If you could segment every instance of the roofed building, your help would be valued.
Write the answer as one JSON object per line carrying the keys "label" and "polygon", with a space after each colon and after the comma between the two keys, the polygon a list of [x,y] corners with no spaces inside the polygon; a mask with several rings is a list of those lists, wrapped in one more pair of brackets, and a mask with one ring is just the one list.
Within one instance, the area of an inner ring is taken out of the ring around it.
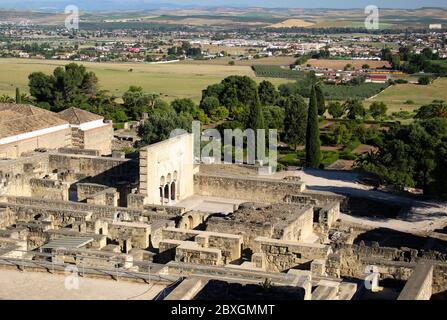
{"label": "roofed building", "polygon": [[113,135],[113,130],[112,123],[105,123],[103,117],[97,115],[84,110],[73,108],[66,109],[58,114],[47,110],[30,105],[20,104],[6,103],[0,105],[0,158],[18,158],[24,153],[40,149],[56,149],[69,147],[98,150],[101,155],[107,155],[111,154],[111,146]]}
{"label": "roofed building", "polygon": [[69,122],[72,133],[72,146],[76,148],[85,149],[94,149],[99,150],[101,155],[107,155],[111,154],[113,131],[113,126],[111,122],[105,123],[103,117],[81,109],[72,107],[58,113],[57,116],[62,119]]}
{"label": "roofed building", "polygon": [[31,105],[15,104],[0,104],[0,158],[18,158],[22,153],[41,148],[51,149],[70,146],[71,144],[71,131],[69,122],[62,119],[52,112]]}

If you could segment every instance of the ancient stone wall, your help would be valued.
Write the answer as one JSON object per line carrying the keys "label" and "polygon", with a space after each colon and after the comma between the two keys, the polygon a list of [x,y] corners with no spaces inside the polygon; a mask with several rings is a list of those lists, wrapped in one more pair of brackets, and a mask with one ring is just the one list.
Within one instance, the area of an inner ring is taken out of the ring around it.
{"label": "ancient stone wall", "polygon": [[112,239],[130,239],[133,247],[139,249],[144,249],[148,248],[150,244],[149,239],[151,232],[150,225],[141,223],[117,222],[113,222],[108,224],[108,236]]}
{"label": "ancient stone wall", "polygon": [[49,207],[55,209],[72,210],[77,211],[90,212],[93,219],[99,219],[103,218],[108,219],[118,218],[124,220],[143,222],[150,222],[158,220],[168,220],[176,217],[164,212],[160,212],[155,209],[150,211],[149,208],[142,210],[130,209],[128,208],[89,204],[76,202],[53,201],[49,201],[42,199],[26,197],[17,197],[9,196],[6,201],[10,204]]}
{"label": "ancient stone wall", "polygon": [[308,207],[303,213],[299,215],[295,215],[294,220],[285,221],[278,223],[274,225],[272,234],[272,238],[277,239],[292,241],[304,241],[308,237],[312,235],[313,231],[313,207]]}
{"label": "ancient stone wall", "polygon": [[241,246],[243,242],[242,236],[238,236],[233,234],[212,232],[193,230],[189,230],[173,228],[167,228],[162,230],[162,239],[197,243],[201,248],[213,248],[221,250],[221,258],[223,259],[223,263],[229,263],[238,259],[241,257]]}
{"label": "ancient stone wall", "polygon": [[263,237],[259,237],[255,241],[259,243],[260,252],[264,255],[266,264],[266,270],[268,271],[281,272],[297,266],[301,264],[308,263],[316,259],[326,259],[330,252],[330,247],[325,245],[315,244],[311,244],[273,239]]}
{"label": "ancient stone wall", "polygon": [[417,267],[413,271],[410,278],[407,281],[403,289],[398,298],[398,300],[430,300],[432,293],[433,269],[433,265],[429,264],[422,263],[417,265]]}
{"label": "ancient stone wall", "polygon": [[59,180],[46,179],[32,178],[30,181],[31,197],[35,197],[44,199],[48,200],[52,200],[69,201],[69,184],[63,182]]}
{"label": "ancient stone wall", "polygon": [[49,157],[47,153],[42,153],[27,157],[14,160],[0,160],[0,196],[5,195],[16,195],[31,196],[30,179],[35,178],[43,178],[50,171],[49,164]]}
{"label": "ancient stone wall", "polygon": [[14,212],[5,206],[5,207],[2,206],[4,205],[0,203],[0,229],[3,229],[16,223],[16,218],[17,218]]}
{"label": "ancient stone wall", "polygon": [[112,206],[116,207],[118,206],[119,198],[119,194],[115,188],[109,188],[92,195],[87,198],[87,203],[92,204],[99,205]]}
{"label": "ancient stone wall", "polygon": [[257,244],[255,241],[256,238],[260,236],[267,237],[271,237],[272,233],[272,225],[268,223],[260,222],[243,224],[238,221],[232,220],[227,220],[215,217],[207,219],[207,226],[206,230],[212,232],[224,233],[230,231],[234,234],[243,236],[243,249],[249,249],[252,251],[257,251]]}
{"label": "ancient stone wall", "polygon": [[269,202],[274,203],[283,202],[287,195],[301,193],[305,188],[304,184],[293,181],[278,181],[270,179],[266,179],[251,177],[229,177],[208,175],[199,173],[194,176],[194,193],[203,196],[211,196],[238,199],[257,202]]}
{"label": "ancient stone wall", "polygon": [[89,183],[94,183],[110,185],[116,185],[120,182],[125,181],[136,181],[138,178],[138,162],[129,159],[111,158],[97,157],[69,154],[55,154],[57,153],[49,155],[49,163],[51,171],[63,174],[66,180],[70,182],[77,182],[90,177]]}
{"label": "ancient stone wall", "polygon": [[110,155],[112,151],[113,128],[112,123],[108,123],[100,127],[94,129],[83,131],[83,147],[86,149],[94,149],[98,150],[100,155]]}

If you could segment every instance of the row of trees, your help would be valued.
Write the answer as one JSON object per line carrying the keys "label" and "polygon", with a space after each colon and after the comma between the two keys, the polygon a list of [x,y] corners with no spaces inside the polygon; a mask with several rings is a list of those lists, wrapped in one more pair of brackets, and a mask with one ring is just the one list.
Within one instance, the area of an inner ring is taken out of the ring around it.
{"label": "row of trees", "polygon": [[416,53],[413,47],[409,46],[399,47],[399,53],[393,54],[390,48],[383,48],[381,51],[381,59],[388,61],[392,65],[393,69],[400,70],[410,74],[421,72],[438,74],[439,75],[447,75],[447,68],[433,61],[440,58],[438,53],[434,53],[431,48],[424,48],[420,53]]}

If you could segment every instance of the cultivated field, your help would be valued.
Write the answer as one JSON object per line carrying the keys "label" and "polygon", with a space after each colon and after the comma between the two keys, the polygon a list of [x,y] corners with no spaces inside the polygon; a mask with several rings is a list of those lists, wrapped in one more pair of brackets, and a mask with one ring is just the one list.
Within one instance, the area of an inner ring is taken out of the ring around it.
{"label": "cultivated field", "polygon": [[[228,62],[232,60],[235,62],[235,66],[242,66],[265,65],[287,66],[295,62],[296,58],[292,57],[286,57],[282,56],[280,57],[269,57],[257,59],[247,60],[234,60],[228,57],[224,58],[220,58],[209,60],[185,60],[180,62],[182,64],[215,65],[228,65]],[[226,51],[227,47],[221,47],[221,49]]]}
{"label": "cultivated field", "polygon": [[[176,98],[190,98],[198,102],[201,97],[201,93],[208,85],[219,82],[226,77],[232,75],[248,75],[261,82],[264,78],[255,78],[255,74],[249,66],[240,66],[172,63],[166,64],[107,63],[95,63],[81,62],[89,70],[95,72],[99,79],[100,89],[108,90],[113,94],[120,96],[132,85],[142,86],[145,91],[159,93],[167,100],[172,100]],[[14,96],[15,88],[19,87],[23,92],[28,92],[28,76],[31,72],[40,71],[49,74],[58,66],[67,65],[69,61],[20,59],[0,59],[0,94],[7,94]],[[284,79],[269,79],[277,85],[288,81]]]}
{"label": "cultivated field", "polygon": [[300,19],[288,19],[284,21],[279,23],[273,24],[268,27],[273,28],[280,28],[307,27],[313,26],[316,24],[311,22],[310,22]]}
{"label": "cultivated field", "polygon": [[[431,84],[426,86],[415,84],[399,84],[389,87],[374,97],[365,101],[365,105],[368,105],[374,101],[382,101],[387,104],[389,113],[401,111],[412,111],[418,108],[422,105],[427,104],[436,99],[439,100],[447,100],[447,90],[444,89],[447,87],[447,78],[439,78]],[[410,100],[414,102],[413,104],[405,103]]]}
{"label": "cultivated field", "polygon": [[361,68],[364,64],[368,64],[372,68],[380,68],[384,66],[389,67],[389,62],[385,61],[365,60],[343,60],[321,59],[311,59],[306,62],[306,65],[309,64],[312,66],[322,68],[329,68],[333,69],[342,70],[348,64],[350,64],[356,68]]}

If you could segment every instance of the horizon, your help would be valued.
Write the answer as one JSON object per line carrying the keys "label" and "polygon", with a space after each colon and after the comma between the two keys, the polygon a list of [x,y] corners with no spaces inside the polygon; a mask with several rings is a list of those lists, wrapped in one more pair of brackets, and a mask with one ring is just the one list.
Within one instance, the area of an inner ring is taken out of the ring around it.
{"label": "horizon", "polygon": [[329,0],[318,1],[315,5],[315,1],[305,0],[301,1],[289,0],[283,0],[271,6],[271,1],[261,0],[246,0],[236,1],[232,0],[228,1],[220,0],[187,0],[183,1],[177,0],[160,1],[156,0],[129,0],[124,3],[117,0],[102,0],[93,2],[86,0],[77,0],[73,1],[59,0],[3,0],[0,4],[0,9],[33,10],[60,10],[70,4],[79,6],[80,10],[87,11],[139,10],[154,10],[168,7],[181,9],[194,8],[252,8],[275,9],[284,9],[291,8],[295,9],[338,10],[351,10],[362,9],[369,5],[375,5],[382,9],[395,9],[414,10],[426,8],[432,8],[447,9],[447,4],[442,0],[422,1],[418,0],[408,1],[403,0],[393,1],[392,6],[388,1],[380,0],[372,1],[368,0],[354,1],[356,0],[334,2]]}

